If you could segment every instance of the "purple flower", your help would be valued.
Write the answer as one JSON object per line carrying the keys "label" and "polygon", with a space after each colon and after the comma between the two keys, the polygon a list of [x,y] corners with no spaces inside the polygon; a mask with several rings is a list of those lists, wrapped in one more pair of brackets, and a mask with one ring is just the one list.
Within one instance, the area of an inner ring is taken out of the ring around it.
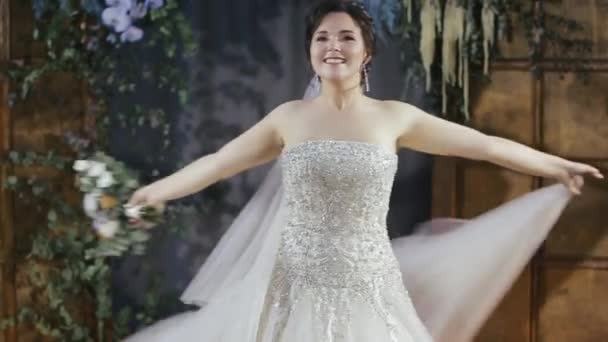
{"label": "purple flower", "polygon": [[111,7],[120,7],[129,9],[130,8],[133,6],[133,0],[105,0],[106,4],[107,5]]}
{"label": "purple flower", "polygon": [[142,3],[137,3],[139,4],[135,4],[130,8],[129,13],[130,17],[134,19],[140,19],[144,17],[147,13],[147,7]]}
{"label": "purple flower", "polygon": [[116,35],[112,33],[107,36],[106,41],[113,44],[116,43],[117,39]]}
{"label": "purple flower", "polygon": [[110,7],[105,9],[102,13],[102,20],[105,25],[112,27],[115,32],[122,32],[126,30],[131,26],[132,22],[131,18],[128,14],[128,8],[120,7]]}
{"label": "purple flower", "polygon": [[129,41],[127,42],[132,42],[139,41],[143,36],[143,30],[135,26],[130,26],[126,31],[122,32],[120,38],[122,42]]}
{"label": "purple flower", "polygon": [[145,3],[144,3],[147,8],[153,9],[157,9],[163,6],[164,5],[164,1],[162,0],[145,0]]}

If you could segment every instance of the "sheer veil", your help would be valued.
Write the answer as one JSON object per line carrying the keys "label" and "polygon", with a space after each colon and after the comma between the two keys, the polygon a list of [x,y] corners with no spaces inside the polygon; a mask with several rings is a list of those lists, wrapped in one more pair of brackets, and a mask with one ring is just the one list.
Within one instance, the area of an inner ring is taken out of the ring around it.
{"label": "sheer veil", "polygon": [[[422,225],[413,235],[394,239],[392,243],[393,251],[400,264],[404,283],[420,317],[436,340],[457,342],[470,341],[512,285],[547,235],[571,197],[567,189],[559,184],[537,190],[506,203],[471,220],[433,220]],[[204,307],[210,306],[212,310],[199,310],[197,315],[231,315],[225,311],[239,303],[239,316],[249,318],[230,323],[229,333],[226,326],[206,327],[207,336],[229,336],[235,341],[254,341],[280,240],[281,232],[285,219],[280,159],[273,166],[254,195],[239,214],[181,296],[183,302]],[[317,97],[321,88],[319,83],[315,77],[309,84],[304,99]]]}
{"label": "sheer veil", "polygon": [[[278,246],[280,230],[284,221],[284,211],[282,207],[282,180],[280,164],[277,159],[253,196],[238,215],[181,296],[181,300],[186,303],[202,306],[214,298],[218,292],[237,286],[245,281],[253,279],[264,281],[269,280]],[[304,99],[310,99],[319,96],[320,88],[319,80],[315,76],[310,82],[305,92]]]}

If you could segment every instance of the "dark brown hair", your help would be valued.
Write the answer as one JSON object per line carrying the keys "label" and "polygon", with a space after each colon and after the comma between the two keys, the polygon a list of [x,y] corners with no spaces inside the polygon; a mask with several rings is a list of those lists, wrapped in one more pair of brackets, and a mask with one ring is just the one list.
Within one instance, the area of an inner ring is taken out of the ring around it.
{"label": "dark brown hair", "polygon": [[355,1],[325,0],[318,3],[310,12],[306,17],[305,49],[308,58],[310,61],[310,49],[312,41],[312,37],[326,15],[330,13],[341,12],[348,14],[359,27],[361,31],[367,53],[370,58],[375,54],[376,46],[376,40],[374,31],[372,18],[364,7],[360,2]]}

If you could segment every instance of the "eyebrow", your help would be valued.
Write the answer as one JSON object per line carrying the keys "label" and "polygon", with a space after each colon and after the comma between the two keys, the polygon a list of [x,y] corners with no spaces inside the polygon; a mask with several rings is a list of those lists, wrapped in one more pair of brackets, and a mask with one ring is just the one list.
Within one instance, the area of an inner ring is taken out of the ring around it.
{"label": "eyebrow", "polygon": [[[338,33],[355,33],[354,31],[350,30],[342,30]],[[320,31],[316,32],[316,35],[322,34],[326,34],[329,32],[325,30],[322,31]]]}

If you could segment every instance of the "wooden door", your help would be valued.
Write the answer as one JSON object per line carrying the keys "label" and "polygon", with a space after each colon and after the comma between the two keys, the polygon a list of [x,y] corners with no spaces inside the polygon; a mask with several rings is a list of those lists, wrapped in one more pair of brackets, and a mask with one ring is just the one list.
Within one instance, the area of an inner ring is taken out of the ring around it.
{"label": "wooden door", "polygon": [[[4,189],[0,189],[0,301],[0,310],[3,318],[14,315],[16,311],[15,290],[15,271],[13,254],[14,248],[14,241],[11,218],[12,198],[10,193]],[[7,105],[9,89],[9,82],[4,73],[0,73],[0,140],[3,157],[11,147],[10,128],[10,111]],[[8,0],[0,0],[0,67],[5,69],[11,57],[10,42],[10,28],[9,13],[10,5]],[[16,333],[15,329],[9,329],[0,334],[0,341],[16,341]],[[0,179],[4,180],[10,171],[8,165],[3,162],[0,165]]]}
{"label": "wooden door", "polygon": [[[605,28],[608,17],[608,1],[592,0],[565,0],[558,2],[540,2],[539,10],[547,14],[558,14],[575,19],[585,26],[580,36],[591,40],[594,46],[591,52],[565,57],[549,47],[545,47],[539,64],[541,71],[538,79],[529,72],[527,43],[522,31],[516,27],[514,41],[501,46],[504,58],[492,66],[492,84],[473,90],[472,126],[484,132],[508,138],[566,158],[587,162],[600,167],[604,174],[608,172],[608,32]],[[542,247],[481,331],[476,341],[501,342],[562,342],[608,341],[608,225],[608,185],[606,181],[588,180],[583,195],[572,201]],[[487,164],[439,157],[435,165],[434,178],[433,215],[471,217],[550,182],[516,173]],[[577,67],[576,73],[565,72],[565,68],[571,66],[574,60]]]}
{"label": "wooden door", "polygon": [[[0,139],[3,157],[0,166],[0,176],[3,182],[9,174],[25,180],[33,178],[47,182],[52,186],[52,191],[63,195],[68,192],[73,180],[69,174],[55,169],[38,165],[24,166],[11,166],[5,162],[8,151],[43,153],[53,149],[59,155],[69,152],[63,142],[63,135],[69,131],[79,131],[83,124],[85,105],[81,82],[68,73],[53,73],[43,77],[25,101],[16,101],[15,106],[9,107],[7,98],[12,87],[19,86],[11,83],[4,75],[0,73]],[[0,285],[1,296],[0,309],[4,317],[15,315],[19,307],[26,305],[37,307],[45,304],[45,295],[33,287],[29,275],[34,266],[44,271],[52,267],[47,263],[26,259],[26,255],[30,249],[34,232],[47,224],[45,204],[40,204],[35,197],[27,193],[18,197],[14,193],[3,188],[0,192]],[[45,55],[44,45],[32,39],[33,17],[31,2],[18,0],[0,0],[0,65],[3,69],[10,64],[30,65],[40,63]],[[46,341],[31,324],[22,324],[0,333],[0,341]]]}

